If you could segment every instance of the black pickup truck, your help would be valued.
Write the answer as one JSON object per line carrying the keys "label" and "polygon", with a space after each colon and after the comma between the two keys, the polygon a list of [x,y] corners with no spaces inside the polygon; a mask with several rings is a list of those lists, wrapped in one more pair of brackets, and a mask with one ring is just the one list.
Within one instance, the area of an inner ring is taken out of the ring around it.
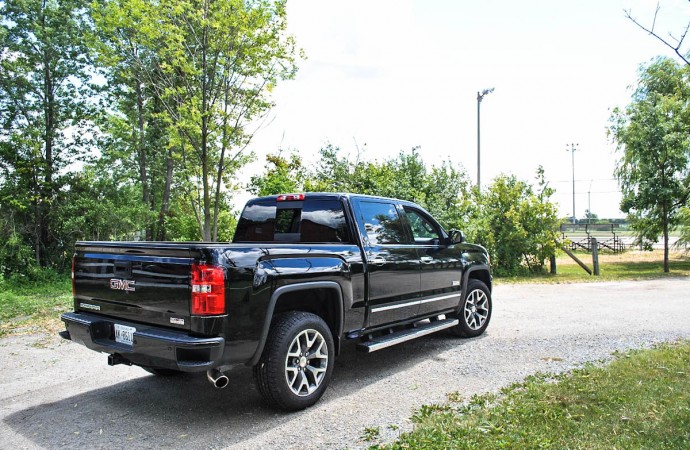
{"label": "black pickup truck", "polygon": [[235,365],[253,365],[257,388],[270,403],[291,411],[314,405],[326,389],[337,357],[345,341],[355,342],[358,349],[368,353],[444,329],[464,338],[483,334],[491,318],[491,277],[487,252],[481,246],[464,243],[461,231],[447,233],[422,207],[406,201],[352,194],[308,193],[257,198],[249,201],[242,212],[232,243],[174,242],[77,242],[72,271],[74,311],[61,315],[67,329],[60,336],[109,355],[107,363],[137,365],[157,375],[171,375],[183,372],[205,372],[215,387],[225,387],[230,381],[225,373]]}

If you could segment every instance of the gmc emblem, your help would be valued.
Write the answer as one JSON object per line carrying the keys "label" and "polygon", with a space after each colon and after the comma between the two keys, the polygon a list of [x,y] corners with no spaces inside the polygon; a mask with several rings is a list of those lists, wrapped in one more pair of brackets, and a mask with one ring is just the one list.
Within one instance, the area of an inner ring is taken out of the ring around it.
{"label": "gmc emblem", "polygon": [[128,292],[135,292],[135,280],[110,279],[110,287],[111,289],[127,291]]}

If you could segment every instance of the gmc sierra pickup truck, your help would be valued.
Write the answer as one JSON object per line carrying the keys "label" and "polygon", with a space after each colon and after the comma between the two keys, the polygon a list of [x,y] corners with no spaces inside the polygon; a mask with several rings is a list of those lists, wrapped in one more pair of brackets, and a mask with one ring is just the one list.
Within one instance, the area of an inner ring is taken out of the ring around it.
{"label": "gmc sierra pickup truck", "polygon": [[73,259],[72,277],[74,310],[60,316],[66,327],[60,336],[108,355],[108,364],[137,365],[161,377],[182,372],[205,372],[213,385],[221,389],[230,383],[226,372],[237,365],[252,365],[258,390],[267,401],[285,410],[298,410],[315,404],[327,388],[336,357],[346,341],[353,341],[358,349],[369,353],[444,329],[464,338],[481,335],[489,325],[492,309],[489,257],[483,247],[465,243],[461,231],[446,232],[424,209],[408,201],[352,194],[308,193],[257,198],[248,202],[239,219],[233,243],[175,242],[78,242]]}

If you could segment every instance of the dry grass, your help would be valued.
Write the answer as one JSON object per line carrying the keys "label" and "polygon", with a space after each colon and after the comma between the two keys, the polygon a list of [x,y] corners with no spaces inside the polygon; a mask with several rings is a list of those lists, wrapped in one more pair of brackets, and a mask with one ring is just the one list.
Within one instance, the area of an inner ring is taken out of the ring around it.
{"label": "dry grass", "polygon": [[[670,265],[670,273],[663,273],[663,250],[646,251],[631,250],[624,253],[614,254],[606,252],[599,254],[600,276],[590,276],[572,259],[564,253],[560,254],[557,258],[557,275],[545,274],[536,274],[532,276],[510,277],[497,277],[497,283],[564,283],[650,279],[657,278],[690,276],[690,252],[671,251],[669,259]],[[593,265],[591,254],[582,252],[575,255],[591,269]]]}
{"label": "dry grass", "polygon": [[[636,250],[630,250],[625,252],[616,254],[607,252],[603,253],[599,252],[599,260],[600,264],[652,263],[656,263],[663,264],[663,250],[644,251]],[[690,253],[683,251],[671,250],[669,256],[669,262],[686,262],[690,261]],[[564,253],[557,257],[557,266],[572,265],[577,265],[577,263]],[[578,253],[575,255],[588,265],[591,265],[592,259],[591,254],[587,253]]]}

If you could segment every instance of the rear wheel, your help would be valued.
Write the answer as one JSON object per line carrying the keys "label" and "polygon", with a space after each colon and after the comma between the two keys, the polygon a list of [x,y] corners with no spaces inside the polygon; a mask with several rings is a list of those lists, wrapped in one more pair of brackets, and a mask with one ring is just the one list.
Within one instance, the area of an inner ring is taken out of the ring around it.
{"label": "rear wheel", "polygon": [[267,401],[285,410],[299,410],[313,405],[320,399],[328,385],[334,364],[333,339],[329,328],[321,317],[305,312],[289,312],[279,316],[272,325],[263,353],[259,362],[254,368],[255,381],[260,392]]}
{"label": "rear wheel", "polygon": [[475,279],[470,279],[467,288],[465,296],[461,304],[459,311],[456,316],[459,320],[459,324],[449,330],[454,334],[461,337],[475,337],[483,334],[487,327],[491,318],[492,306],[491,293],[487,287],[482,281]]}

